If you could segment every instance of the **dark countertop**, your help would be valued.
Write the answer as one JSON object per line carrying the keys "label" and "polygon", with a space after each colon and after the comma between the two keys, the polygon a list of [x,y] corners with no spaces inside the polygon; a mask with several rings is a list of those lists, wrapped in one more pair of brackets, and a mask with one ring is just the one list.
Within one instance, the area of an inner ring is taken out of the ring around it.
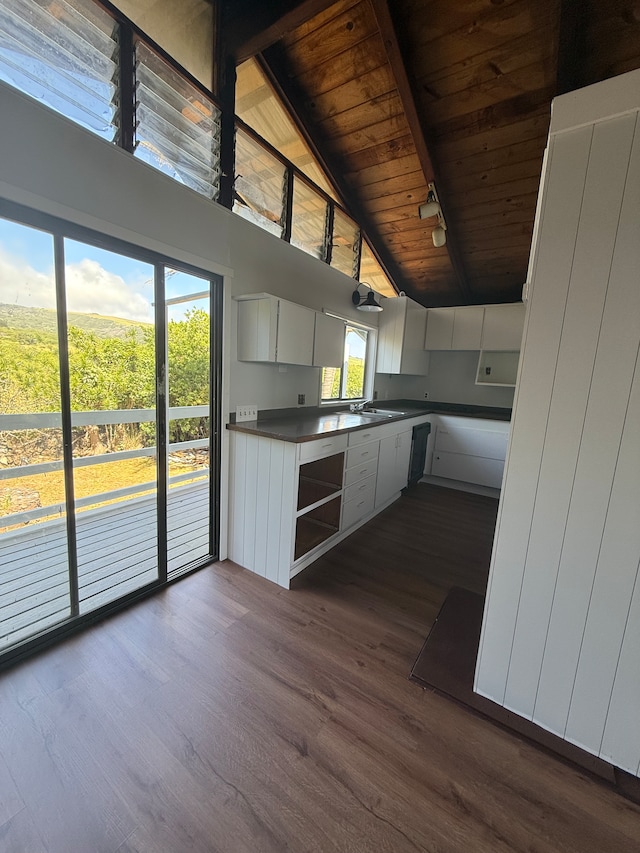
{"label": "dark countertop", "polygon": [[324,436],[339,433],[346,433],[429,414],[447,414],[506,421],[510,420],[510,410],[432,403],[425,405],[400,401],[377,401],[374,405],[388,410],[399,409],[404,413],[394,417],[369,418],[349,411],[321,411],[316,408],[300,409],[293,415],[288,409],[286,415],[278,417],[278,410],[272,410],[258,420],[227,424],[227,429],[253,435],[297,443],[312,441]]}

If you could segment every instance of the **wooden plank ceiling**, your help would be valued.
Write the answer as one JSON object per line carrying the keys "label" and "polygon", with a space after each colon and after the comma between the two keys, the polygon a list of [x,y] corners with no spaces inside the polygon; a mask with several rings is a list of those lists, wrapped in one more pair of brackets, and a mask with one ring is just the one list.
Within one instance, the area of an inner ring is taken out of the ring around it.
{"label": "wooden plank ceiling", "polygon": [[[242,2],[229,3],[229,51],[238,61],[259,52],[266,69],[289,102],[329,170],[347,206],[364,227],[396,287],[427,306],[517,301],[526,277],[537,194],[553,96],[560,92],[640,67],[640,3],[611,0],[361,0],[279,2],[265,18],[264,3]],[[417,207],[426,200],[429,182],[435,180],[447,225],[447,246],[435,249],[430,238],[436,219],[420,220]]]}

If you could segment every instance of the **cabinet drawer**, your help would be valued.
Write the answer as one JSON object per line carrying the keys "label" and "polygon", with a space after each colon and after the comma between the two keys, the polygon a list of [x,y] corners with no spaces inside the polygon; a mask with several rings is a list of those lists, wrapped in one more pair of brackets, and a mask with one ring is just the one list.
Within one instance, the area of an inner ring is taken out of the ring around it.
{"label": "cabinet drawer", "polygon": [[346,470],[344,476],[344,486],[347,487],[376,473],[378,461],[376,457],[355,466]]}
{"label": "cabinet drawer", "polygon": [[370,494],[375,492],[375,483],[376,479],[375,475],[371,475],[365,479],[350,485],[344,491],[344,499],[345,503],[362,498]]}
{"label": "cabinet drawer", "polygon": [[349,433],[348,438],[348,446],[350,447],[373,441],[380,438],[380,435],[378,431],[379,427],[364,429]]}
{"label": "cabinet drawer", "polygon": [[435,450],[439,451],[485,457],[504,461],[506,457],[506,451],[508,440],[508,432],[473,428],[439,426],[436,433]]}
{"label": "cabinet drawer", "polygon": [[461,481],[497,488],[501,488],[504,465],[504,461],[462,454],[434,451],[431,474],[435,476],[449,478]]}
{"label": "cabinet drawer", "polygon": [[375,441],[359,446],[348,449],[346,456],[346,468],[348,469],[354,466],[373,460],[377,460],[379,451],[379,442]]}
{"label": "cabinet drawer", "polygon": [[375,488],[361,496],[343,504],[342,529],[348,528],[373,511],[374,506]]}
{"label": "cabinet drawer", "polygon": [[343,434],[303,443],[300,446],[300,461],[307,461],[311,459],[332,455],[347,448],[347,435]]}

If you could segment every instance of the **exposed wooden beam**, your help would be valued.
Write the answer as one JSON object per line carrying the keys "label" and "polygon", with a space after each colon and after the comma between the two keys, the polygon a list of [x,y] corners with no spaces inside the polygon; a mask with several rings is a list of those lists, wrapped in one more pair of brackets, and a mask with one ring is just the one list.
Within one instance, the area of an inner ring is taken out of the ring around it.
{"label": "exposed wooden beam", "polygon": [[[438,186],[437,175],[427,143],[424,129],[419,115],[397,35],[396,28],[389,6],[388,0],[370,0],[371,5],[383,40],[387,56],[397,87],[407,122],[409,126],[426,183],[435,181]],[[454,236],[449,228],[447,232],[447,249],[460,291],[465,300],[470,301],[472,297],[460,253],[456,244]],[[446,202],[441,198],[441,204],[446,221],[447,217]]]}
{"label": "exposed wooden beam", "polygon": [[310,133],[308,127],[313,124],[301,105],[304,100],[293,91],[286,69],[282,52],[276,44],[258,58],[261,67],[313,155],[325,173],[335,192],[338,200],[354,218],[367,238],[373,254],[397,292],[405,290],[411,296],[410,287],[400,269],[391,256],[380,244],[379,234],[361,204],[357,201],[343,177],[342,172],[327,154],[320,150],[316,137]]}
{"label": "exposed wooden beam", "polygon": [[227,48],[238,64],[243,61],[258,54],[278,41],[284,36],[333,4],[336,0],[271,0],[267,3],[262,0],[245,0],[241,3],[236,0],[226,0],[223,5],[223,15]]}
{"label": "exposed wooden beam", "polygon": [[556,79],[556,94],[560,95],[582,87],[593,81],[588,81],[586,73],[587,56],[586,47],[586,22],[587,14],[583,0],[560,0],[559,8],[558,47],[558,55]]}

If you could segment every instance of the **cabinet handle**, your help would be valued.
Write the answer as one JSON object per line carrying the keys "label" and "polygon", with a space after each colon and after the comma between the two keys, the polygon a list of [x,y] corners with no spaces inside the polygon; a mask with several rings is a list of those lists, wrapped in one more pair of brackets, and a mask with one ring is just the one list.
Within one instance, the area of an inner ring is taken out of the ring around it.
{"label": "cabinet handle", "polygon": [[357,506],[360,507],[365,504],[365,501],[362,501],[358,503]]}
{"label": "cabinet handle", "polygon": [[370,452],[369,451],[365,451],[361,453],[361,457],[362,455],[363,457],[369,455]]}
{"label": "cabinet handle", "polygon": [[362,474],[363,474],[367,473],[367,469],[365,466],[365,468],[360,470],[359,473]]}
{"label": "cabinet handle", "polygon": [[332,443],[330,443],[322,445],[322,449],[325,449],[330,448],[333,446]]}
{"label": "cabinet handle", "polygon": [[369,433],[365,433],[364,435],[363,433],[363,438],[367,438],[370,437],[371,434]]}
{"label": "cabinet handle", "polygon": [[369,486],[365,485],[361,485],[359,488],[359,491],[361,491],[367,488]]}

